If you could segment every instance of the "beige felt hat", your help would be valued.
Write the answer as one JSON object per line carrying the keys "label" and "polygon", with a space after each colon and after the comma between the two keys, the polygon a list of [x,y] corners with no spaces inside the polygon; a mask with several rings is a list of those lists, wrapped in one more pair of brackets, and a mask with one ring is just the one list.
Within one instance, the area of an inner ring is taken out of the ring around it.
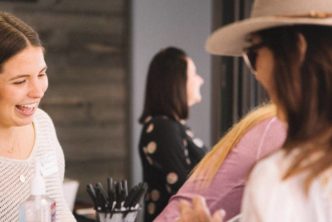
{"label": "beige felt hat", "polygon": [[206,50],[212,54],[234,56],[241,56],[242,51],[248,44],[245,40],[248,34],[261,30],[274,27],[306,24],[326,26],[332,26],[332,0],[256,0],[253,5],[250,18],[227,25],[218,29],[210,35],[206,43]]}

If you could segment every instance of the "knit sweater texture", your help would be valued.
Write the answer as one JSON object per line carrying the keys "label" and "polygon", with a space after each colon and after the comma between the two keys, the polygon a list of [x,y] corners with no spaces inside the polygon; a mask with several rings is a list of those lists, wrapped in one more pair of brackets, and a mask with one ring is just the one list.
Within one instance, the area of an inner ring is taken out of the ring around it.
{"label": "knit sweater texture", "polygon": [[38,109],[35,114],[33,122],[35,133],[35,141],[34,146],[30,155],[27,159],[22,160],[0,157],[0,222],[17,222],[19,219],[19,205],[23,202],[30,196],[31,190],[31,184],[34,173],[34,166],[37,159],[41,164],[41,169],[46,185],[46,194],[51,198],[56,201],[56,222],[71,222],[76,221],[73,216],[66,203],[64,198],[63,191],[64,167],[65,168],[63,151],[58,141],[53,123],[50,117],[43,111]]}

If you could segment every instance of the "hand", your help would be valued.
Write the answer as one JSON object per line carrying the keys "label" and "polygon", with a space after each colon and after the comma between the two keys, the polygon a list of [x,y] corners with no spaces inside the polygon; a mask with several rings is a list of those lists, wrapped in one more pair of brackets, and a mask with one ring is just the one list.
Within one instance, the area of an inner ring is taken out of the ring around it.
{"label": "hand", "polygon": [[210,212],[207,206],[204,198],[200,196],[197,196],[193,198],[192,204],[186,201],[181,201],[179,206],[180,208],[180,217],[178,221],[179,222],[222,222],[224,215],[225,215],[225,211],[223,210],[215,212],[213,216],[211,216]]}

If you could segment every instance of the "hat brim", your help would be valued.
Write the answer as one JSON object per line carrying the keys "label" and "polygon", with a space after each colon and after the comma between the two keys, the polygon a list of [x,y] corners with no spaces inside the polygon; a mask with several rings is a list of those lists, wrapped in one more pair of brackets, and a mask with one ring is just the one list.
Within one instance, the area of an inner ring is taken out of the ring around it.
{"label": "hat brim", "polygon": [[249,45],[246,41],[246,37],[248,34],[256,32],[260,30],[281,26],[302,25],[300,24],[328,26],[332,26],[332,18],[326,18],[322,19],[314,18],[297,18],[274,16],[269,17],[262,17],[252,18],[237,22],[223,27],[217,30],[211,34],[207,41],[205,46],[206,50],[212,54],[218,55],[233,56],[241,56],[243,49]]}

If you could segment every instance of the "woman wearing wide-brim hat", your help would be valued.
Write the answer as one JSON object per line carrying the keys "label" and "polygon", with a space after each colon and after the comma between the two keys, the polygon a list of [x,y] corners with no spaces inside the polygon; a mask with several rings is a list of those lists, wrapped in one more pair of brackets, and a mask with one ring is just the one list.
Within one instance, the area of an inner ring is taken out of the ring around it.
{"label": "woman wearing wide-brim hat", "polygon": [[[268,93],[271,99],[278,106],[278,118],[286,123],[288,128],[286,140],[281,150],[271,155],[257,164],[250,174],[245,191],[240,221],[258,222],[262,221],[275,222],[325,222],[332,221],[332,0],[255,0],[250,18],[223,27],[213,33],[209,38],[206,46],[207,50],[213,54],[229,56],[242,56],[252,72]],[[213,220],[205,208],[201,198],[196,198],[192,209],[188,203],[181,204],[182,217],[179,221],[221,221],[221,214],[217,212]]]}

